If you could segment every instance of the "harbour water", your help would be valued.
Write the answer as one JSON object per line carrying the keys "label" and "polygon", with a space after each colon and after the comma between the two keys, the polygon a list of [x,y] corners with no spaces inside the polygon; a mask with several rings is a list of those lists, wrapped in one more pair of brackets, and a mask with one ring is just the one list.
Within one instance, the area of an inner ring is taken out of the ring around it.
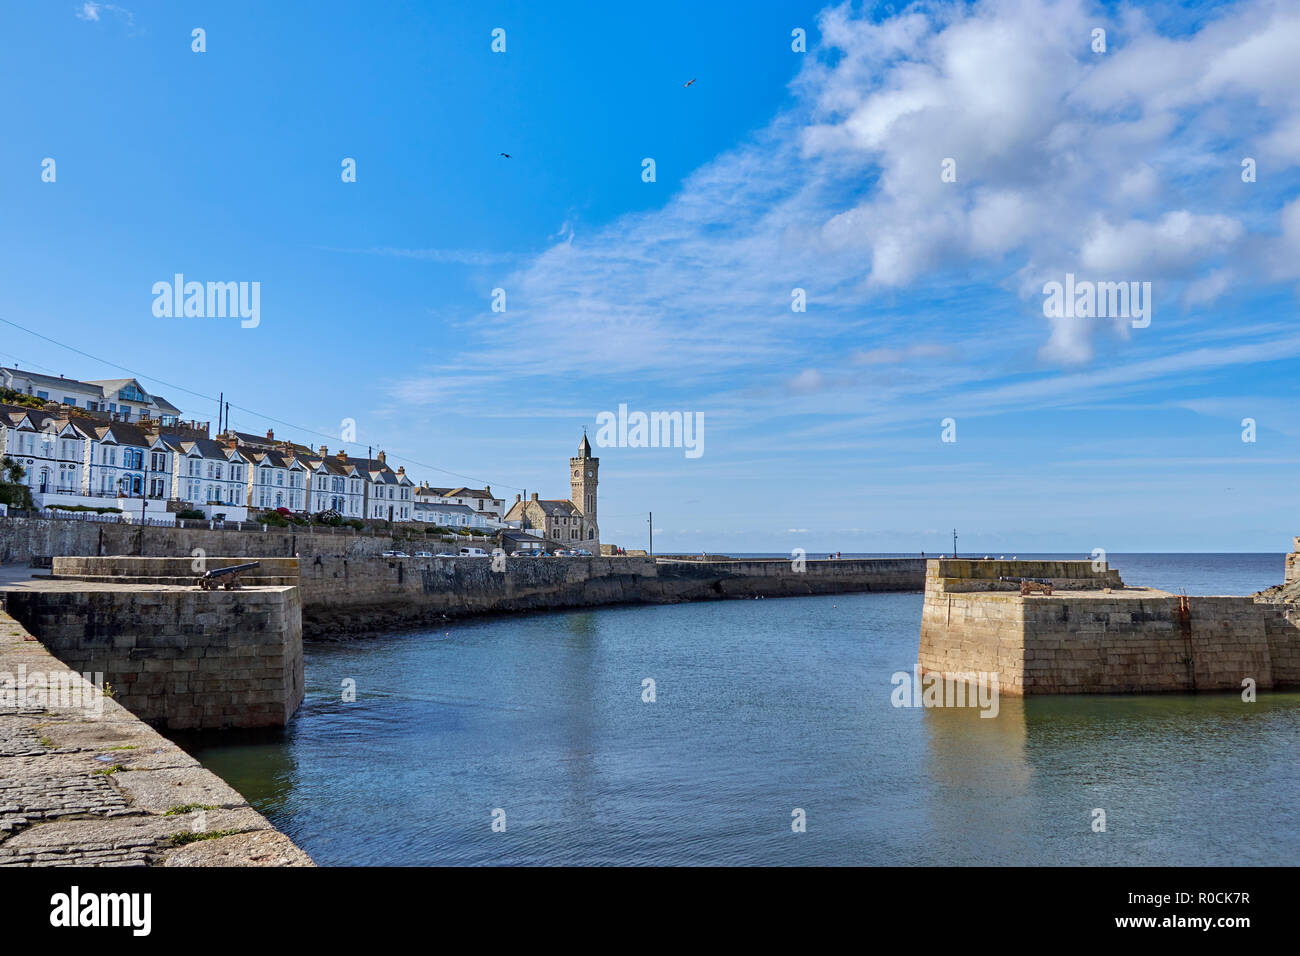
{"label": "harbour water", "polygon": [[[1232,694],[1001,699],[997,718],[980,718],[978,710],[894,707],[890,675],[913,668],[922,596],[883,593],[588,610],[478,619],[351,644],[308,644],[306,701],[290,728],[272,733],[181,739],[183,743],[322,865],[615,864],[1165,864],[1292,864],[1300,853],[1300,693],[1263,693],[1251,704]],[[1126,581],[1195,594],[1247,594],[1282,580],[1282,555],[1111,555]],[[806,832],[792,831],[795,810],[805,811]],[[1106,832],[1093,832],[1096,809],[1105,810]],[[495,810],[504,811],[505,832],[493,830]],[[645,679],[654,680],[655,702],[645,702]],[[356,701],[343,699],[354,680]]]}

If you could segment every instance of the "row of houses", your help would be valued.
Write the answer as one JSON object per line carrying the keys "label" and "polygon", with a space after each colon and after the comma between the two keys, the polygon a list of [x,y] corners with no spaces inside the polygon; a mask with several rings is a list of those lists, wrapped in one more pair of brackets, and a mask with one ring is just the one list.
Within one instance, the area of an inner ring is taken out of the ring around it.
{"label": "row of houses", "polygon": [[486,533],[511,529],[555,543],[600,548],[595,506],[599,459],[593,458],[585,433],[577,457],[569,458],[571,498],[541,501],[538,495],[516,495],[511,507],[485,488],[416,486],[401,467],[390,469],[381,450],[373,460],[277,439],[271,429],[264,436],[227,429],[211,438],[209,422],[183,421],[177,408],[133,379],[81,381],[0,367],[0,387],[44,402],[40,408],[0,401],[0,454],[16,462],[38,508],[79,506],[119,508],[130,519],[166,520],[184,510],[200,511],[205,517],[239,521],[275,509],[308,516],[332,509],[346,519],[416,522]]}
{"label": "row of houses", "polygon": [[264,437],[230,431],[209,439],[205,428],[169,426],[152,417],[132,423],[65,406],[37,409],[0,403],[0,453],[18,463],[37,507],[61,506],[118,507],[130,517],[164,518],[182,510],[196,510],[211,518],[247,520],[249,513],[283,508],[292,513],[315,514],[331,509],[346,518],[410,521],[414,519],[414,485],[402,467],[390,469],[382,451],[372,460],[276,440],[272,431]]}

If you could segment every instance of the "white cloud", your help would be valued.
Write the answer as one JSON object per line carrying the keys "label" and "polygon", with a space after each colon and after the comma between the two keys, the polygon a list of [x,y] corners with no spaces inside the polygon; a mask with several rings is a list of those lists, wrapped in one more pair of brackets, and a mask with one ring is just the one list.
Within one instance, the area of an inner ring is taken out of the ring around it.
{"label": "white cloud", "polygon": [[[786,387],[809,394],[827,387],[820,337],[892,297],[911,297],[947,280],[998,291],[985,310],[1000,321],[1019,316],[1019,325],[999,330],[1006,341],[1036,335],[1039,360],[1071,366],[1092,360],[1098,335],[1112,335],[1113,322],[1041,319],[1041,285],[1070,271],[1093,279],[1162,280],[1190,285],[1184,304],[1205,304],[1258,280],[1266,262],[1275,278],[1288,276],[1287,255],[1300,247],[1300,214],[1277,235],[1277,212],[1246,212],[1236,181],[1248,140],[1267,144],[1275,168],[1300,161],[1300,102],[1296,98],[1300,21],[1290,7],[1265,0],[1222,8],[1189,36],[1164,36],[1143,12],[1121,7],[1104,57],[1087,48],[1099,10],[1078,0],[988,0],[970,5],[934,5],[874,22],[843,4],[821,12],[821,42],[791,85],[793,100],[767,127],[690,175],[666,204],[579,235],[566,229],[560,241],[501,281],[510,291],[510,313],[474,318],[476,364],[493,374],[606,374],[695,386],[731,373],[805,367]],[[902,326],[878,347],[906,353],[909,338],[953,338],[939,309],[932,327]],[[808,289],[810,313],[792,318],[789,295],[794,285]],[[941,181],[941,162],[956,162],[957,182]]]}
{"label": "white cloud", "polygon": [[105,12],[113,15],[124,21],[128,27],[134,27],[134,16],[132,12],[119,6],[86,0],[76,14],[77,18],[91,22],[101,22],[101,12]]}

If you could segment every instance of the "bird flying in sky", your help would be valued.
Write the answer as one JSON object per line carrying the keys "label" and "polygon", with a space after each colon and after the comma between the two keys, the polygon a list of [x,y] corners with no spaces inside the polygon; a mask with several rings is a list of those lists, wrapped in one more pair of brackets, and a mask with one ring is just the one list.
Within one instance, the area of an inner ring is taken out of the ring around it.
{"label": "bird flying in sky", "polygon": [[509,153],[501,152],[499,155],[503,157],[508,159],[511,158]]}
{"label": "bird flying in sky", "polygon": [[688,87],[692,85],[696,80],[696,78],[693,78],[683,85],[685,86],[683,87]]}

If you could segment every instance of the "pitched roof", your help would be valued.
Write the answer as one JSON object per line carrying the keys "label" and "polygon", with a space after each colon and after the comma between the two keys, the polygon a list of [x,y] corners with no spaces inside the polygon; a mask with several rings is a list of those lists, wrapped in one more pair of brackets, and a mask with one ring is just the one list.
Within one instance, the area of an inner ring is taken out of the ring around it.
{"label": "pitched roof", "polygon": [[417,510],[451,514],[479,514],[475,510],[465,505],[449,504],[426,502],[416,502],[414,506]]}
{"label": "pitched roof", "polygon": [[77,387],[94,392],[99,391],[102,395],[102,388],[96,383],[92,383],[71,379],[61,376],[53,376],[10,367],[1,367],[0,371],[7,372],[14,376],[27,379],[33,383],[54,387],[58,386],[71,387]]}
{"label": "pitched roof", "polygon": [[203,458],[224,460],[228,458],[231,450],[227,447],[211,439],[203,438],[196,439],[177,436],[179,449],[188,454],[192,451],[197,451]]}
{"label": "pitched roof", "polygon": [[151,445],[151,439],[141,430],[135,426],[120,422],[100,424],[91,427],[90,431],[102,442],[110,435],[116,443],[147,447]]}
{"label": "pitched roof", "polygon": [[[119,379],[99,380],[88,380],[87,384],[98,386],[102,389],[105,396],[116,393],[128,385],[134,385],[147,399],[152,397],[148,391],[135,378],[123,378]],[[127,401],[134,401],[132,398]]]}
{"label": "pitched roof", "polygon": [[441,494],[445,497],[461,497],[480,498],[492,500],[497,500],[493,495],[484,489],[473,489],[465,487],[461,487],[449,490]]}

